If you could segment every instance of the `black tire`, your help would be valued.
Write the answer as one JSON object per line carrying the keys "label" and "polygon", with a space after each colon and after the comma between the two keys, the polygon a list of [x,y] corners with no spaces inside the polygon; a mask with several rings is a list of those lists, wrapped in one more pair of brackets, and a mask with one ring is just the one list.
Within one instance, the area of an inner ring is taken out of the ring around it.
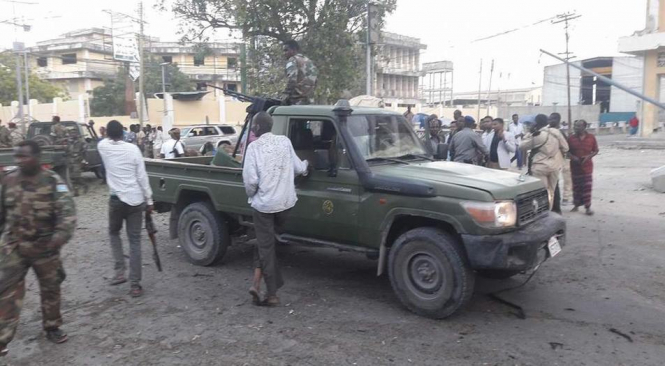
{"label": "black tire", "polygon": [[215,210],[213,206],[207,202],[197,202],[189,205],[184,209],[180,215],[178,223],[178,234],[180,245],[190,261],[194,264],[202,266],[209,266],[214,264],[223,258],[230,243],[230,238],[226,224]]}
{"label": "black tire", "polygon": [[489,270],[477,270],[476,273],[483,278],[499,280],[503,280],[508,279],[520,273],[520,271],[510,270]]}
{"label": "black tire", "polygon": [[388,271],[393,289],[401,301],[408,309],[417,314],[436,319],[446,318],[454,313],[468,302],[471,298],[474,290],[475,274],[470,268],[459,243],[453,236],[441,230],[434,228],[417,228],[402,234],[395,242],[390,250]]}

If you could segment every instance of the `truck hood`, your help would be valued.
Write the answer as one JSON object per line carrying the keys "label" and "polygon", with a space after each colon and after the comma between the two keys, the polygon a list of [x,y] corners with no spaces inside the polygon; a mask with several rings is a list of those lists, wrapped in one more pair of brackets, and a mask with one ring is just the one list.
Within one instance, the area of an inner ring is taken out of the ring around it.
{"label": "truck hood", "polygon": [[542,182],[536,178],[511,172],[486,168],[468,164],[443,161],[435,162],[412,162],[408,165],[397,164],[377,165],[370,167],[373,173],[387,178],[392,177],[416,181],[431,185],[438,192],[442,192],[445,186],[461,186],[489,192],[495,200],[513,199],[518,195],[544,188]]}

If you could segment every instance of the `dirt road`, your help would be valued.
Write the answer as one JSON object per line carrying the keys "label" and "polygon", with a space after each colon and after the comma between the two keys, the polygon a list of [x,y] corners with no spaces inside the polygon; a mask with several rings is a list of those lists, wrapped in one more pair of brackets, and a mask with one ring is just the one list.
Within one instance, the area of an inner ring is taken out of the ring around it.
{"label": "dirt road", "polygon": [[665,151],[614,150],[601,143],[602,153],[596,159],[594,197],[595,217],[569,213],[568,245],[558,257],[546,263],[526,286],[503,294],[504,298],[525,308],[526,320],[515,317],[513,309],[488,298],[487,293],[519,284],[525,276],[506,281],[480,280],[470,307],[448,320],[436,321],[419,317],[405,310],[391,291],[388,277],[375,277],[375,263],[359,255],[301,247],[282,247],[280,255],[287,284],[281,294],[284,306],[273,309],[252,307],[247,294],[251,272],[251,246],[242,243],[231,249],[222,264],[208,269],[189,264],[175,242],[168,239],[166,215],[157,215],[158,240],[162,246],[163,273],[158,273],[151,261],[149,246],[144,245],[144,298],[132,299],[127,295],[128,287],[110,287],[106,284],[113,271],[106,227],[106,187],[97,184],[88,196],[76,198],[80,224],[75,238],[63,251],[68,278],[64,286],[64,315],[70,342],[57,346],[46,342],[40,333],[41,323],[36,280],[30,275],[29,288],[17,338],[10,346],[10,354],[0,364],[25,365],[457,365],[663,365],[665,351],[665,195],[650,191],[647,171],[665,163]]}

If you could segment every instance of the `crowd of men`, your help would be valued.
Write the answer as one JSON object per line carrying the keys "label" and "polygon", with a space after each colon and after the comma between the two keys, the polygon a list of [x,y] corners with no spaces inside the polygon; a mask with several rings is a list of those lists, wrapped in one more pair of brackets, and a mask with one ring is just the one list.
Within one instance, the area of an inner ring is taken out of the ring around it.
{"label": "crowd of men", "polygon": [[478,125],[472,116],[462,116],[461,111],[455,110],[448,135],[442,134],[442,123],[437,115],[431,115],[426,119],[427,132],[423,142],[433,155],[437,153],[437,147],[441,144],[449,144],[449,160],[462,163],[478,165],[494,169],[507,170],[516,162],[516,168],[521,171],[526,163],[527,174],[539,178],[547,189],[550,205],[553,210],[560,213],[562,205],[571,204],[571,192],[572,196],[573,211],[578,211],[580,206],[584,206],[588,215],[593,215],[591,204],[593,157],[598,154],[598,147],[595,136],[586,131],[588,124],[583,120],[574,121],[573,134],[569,135],[562,127],[561,115],[555,112],[548,116],[539,113],[532,122],[521,123],[517,114],[512,115],[512,120],[507,126],[503,118],[484,117]]}
{"label": "crowd of men", "polygon": [[[1,177],[0,212],[0,226],[3,230],[0,239],[0,358],[8,353],[7,346],[15,335],[25,292],[25,277],[31,267],[39,280],[44,330],[48,340],[58,344],[67,341],[67,334],[61,330],[60,287],[66,276],[60,257],[60,250],[72,236],[76,227],[76,213],[71,188],[77,193],[80,183],[80,169],[86,147],[83,139],[76,130],[69,131],[55,116],[51,128],[51,143],[66,146],[68,162],[73,183],[71,187],[56,174],[40,165],[41,147],[35,140],[25,140],[13,123],[4,128],[0,120],[0,147],[13,147],[18,169]],[[130,296],[142,296],[141,230],[144,216],[151,215],[153,208],[152,193],[146,172],[144,158],[174,159],[188,154],[185,144],[180,139],[180,129],[172,128],[166,137],[161,127],[132,125],[128,128],[114,120],[99,128],[98,150],[101,157],[109,192],[109,236],[115,274],[109,284],[115,286],[130,282]],[[283,285],[275,253],[275,232],[297,200],[293,179],[296,174],[307,174],[308,163],[297,159],[289,138],[271,135],[272,119],[267,113],[259,113],[254,120],[253,138],[248,139],[243,177],[256,223],[255,277],[250,292],[257,305],[274,306],[279,304],[277,289]],[[309,104],[313,100],[318,71],[310,59],[301,54],[297,41],[284,42],[287,81],[282,104]],[[127,228],[129,243],[129,276],[126,278],[127,267],[120,234],[123,225]],[[261,279],[265,280],[267,287],[266,297],[261,300],[259,292]],[[88,125],[94,129],[94,122],[90,121]]]}
{"label": "crowd of men", "polygon": [[[16,126],[3,127],[0,122],[0,144],[4,147],[15,146],[15,156],[19,169],[1,177],[0,210],[0,224],[3,228],[0,245],[0,356],[6,355],[17,328],[25,290],[25,277],[31,267],[39,280],[44,329],[47,339],[55,343],[64,343],[68,336],[61,330],[60,287],[66,276],[60,257],[60,250],[72,236],[76,227],[76,212],[70,188],[57,174],[43,168],[40,162],[41,148],[38,143],[15,134]],[[442,134],[441,121],[434,114],[427,119],[428,133],[423,142],[434,154],[442,143],[449,144],[449,159],[456,162],[479,165],[494,169],[507,170],[515,160],[520,171],[526,161],[527,173],[544,181],[554,210],[566,163],[571,166],[574,212],[583,205],[591,215],[592,159],[599,152],[595,137],[586,131],[587,124],[584,120],[574,121],[574,135],[568,136],[560,129],[561,115],[538,115],[533,123],[523,125],[515,114],[507,127],[503,119],[487,116],[480,121],[480,134],[475,131],[478,126],[473,118],[456,110],[449,135]],[[152,191],[149,184],[144,159],[158,157],[169,159],[186,156],[187,150],[180,138],[180,129],[174,128],[165,136],[161,127],[133,125],[127,128],[114,119],[100,129],[100,138],[97,145],[104,167],[109,193],[109,233],[114,273],[109,285],[118,286],[129,281],[131,297],[142,296],[141,231],[144,215],[149,216],[153,210]],[[294,179],[297,175],[308,176],[311,169],[307,161],[298,158],[288,137],[271,134],[273,119],[268,113],[260,112],[253,117],[251,132],[244,153],[243,183],[252,209],[257,242],[254,253],[254,277],[249,292],[256,306],[279,306],[278,289],[284,285],[275,251],[275,235],[297,201]],[[316,66],[302,54],[296,41],[284,42],[287,82],[283,99],[284,104],[308,104],[313,100],[317,77]],[[86,143],[76,131],[70,132],[54,116],[51,132],[55,145],[67,145],[68,158],[80,166]],[[129,277],[120,234],[125,225],[129,242]],[[260,289],[262,279],[267,288],[263,299]],[[80,169],[72,174],[73,179],[80,178]]]}

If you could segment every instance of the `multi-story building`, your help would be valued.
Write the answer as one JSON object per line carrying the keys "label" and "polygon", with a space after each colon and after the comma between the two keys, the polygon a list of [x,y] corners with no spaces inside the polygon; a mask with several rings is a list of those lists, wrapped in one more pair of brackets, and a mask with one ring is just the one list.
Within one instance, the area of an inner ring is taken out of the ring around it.
{"label": "multi-story building", "polygon": [[[208,43],[202,48],[194,44],[182,44],[174,42],[149,42],[145,47],[145,51],[154,56],[161,57],[161,61],[177,64],[179,70],[190,77],[197,85],[197,90],[208,90],[206,83],[231,90],[240,91],[241,79],[240,64],[239,62],[241,43],[214,42]],[[219,91],[214,89],[214,95],[218,95]]]}
{"label": "multi-story building", "polygon": [[[636,55],[643,58],[643,67],[641,75],[643,82],[642,93],[647,96],[663,103],[665,102],[665,0],[648,0],[647,9],[646,26],[644,30],[636,32],[633,36],[619,38],[619,52]],[[661,127],[665,121],[665,114],[663,110],[650,103],[641,103],[641,111],[640,136],[648,136]]]}
{"label": "multi-story building", "polygon": [[479,96],[478,91],[454,93],[452,99],[452,105],[460,107],[474,107],[478,105],[478,101],[480,101],[481,106],[485,107],[489,104],[491,106],[537,106],[541,105],[542,93],[542,87],[532,87],[528,88],[502,90],[481,91]]}
{"label": "multi-story building", "polygon": [[110,30],[101,28],[78,30],[63,34],[60,38],[38,42],[36,46],[27,50],[31,58],[30,66],[41,78],[62,86],[69,94],[71,98],[77,98],[80,94],[89,93],[96,87],[103,85],[103,79],[116,75],[118,64],[112,60],[113,50]]}
{"label": "multi-story building", "polygon": [[383,32],[381,36],[382,43],[379,54],[375,58],[375,74],[373,86],[374,95],[384,99],[386,106],[396,106],[400,107],[413,106],[422,102],[422,97],[419,92],[420,78],[423,74],[420,68],[420,51],[428,47],[421,43],[420,39],[387,32]]}
{"label": "multi-story building", "polygon": [[[110,29],[102,28],[91,28],[64,33],[60,38],[38,42],[36,46],[28,49],[31,59],[31,67],[41,78],[63,86],[73,99],[84,93],[90,94],[94,88],[103,85],[104,79],[115,77],[118,69],[122,62],[113,59],[113,38]],[[236,43],[211,42],[202,47],[192,44],[182,44],[174,42],[159,42],[157,38],[146,37],[144,49],[146,57],[159,57],[160,61],[176,63],[180,70],[197,83],[198,90],[206,90],[205,84],[211,84],[233,90],[240,90],[240,70],[239,65],[240,45]],[[218,95],[216,91],[210,95]]]}

